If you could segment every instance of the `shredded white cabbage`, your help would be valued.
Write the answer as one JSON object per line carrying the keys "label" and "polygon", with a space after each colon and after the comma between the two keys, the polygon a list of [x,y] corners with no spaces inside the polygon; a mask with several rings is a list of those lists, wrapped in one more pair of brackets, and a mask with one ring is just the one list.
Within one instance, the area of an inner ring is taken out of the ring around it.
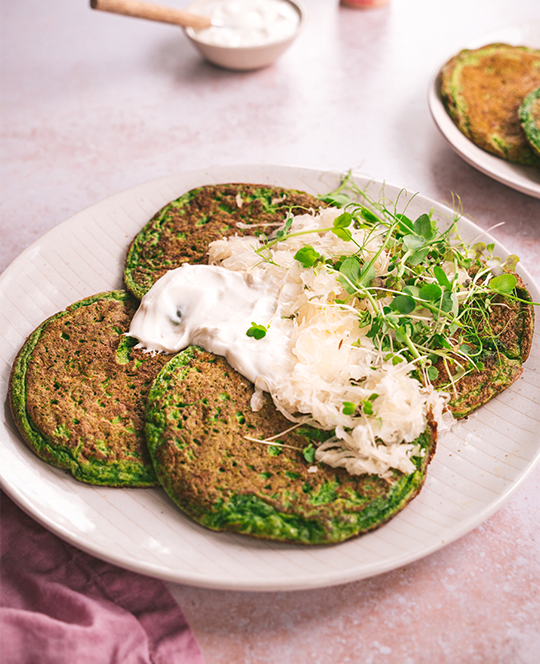
{"label": "shredded white cabbage", "polygon": [[[253,273],[271,283],[279,293],[277,311],[270,323],[273,333],[285,336],[288,340],[289,355],[279,366],[272,367],[272,383],[258,384],[252,403],[254,410],[262,406],[261,389],[269,391],[278,409],[294,422],[309,415],[320,428],[335,429],[335,435],[316,449],[316,460],[336,467],[345,467],[350,474],[374,473],[388,478],[393,468],[409,474],[415,470],[410,457],[419,454],[419,446],[412,443],[426,428],[429,414],[437,423],[440,430],[448,429],[452,416],[444,410],[449,397],[421,384],[410,375],[415,366],[404,361],[394,365],[366,335],[368,328],[359,328],[358,312],[371,305],[365,299],[350,299],[333,268],[320,261],[315,267],[304,268],[294,257],[297,251],[308,244],[326,259],[356,254],[359,246],[364,246],[363,259],[369,261],[380,249],[382,236],[372,234],[366,243],[363,230],[351,227],[352,241],[344,241],[331,232],[318,232],[330,227],[343,210],[328,208],[294,217],[288,234],[303,232],[301,236],[288,238],[257,254],[262,245],[256,237],[230,237],[210,243],[209,262],[234,271]],[[352,416],[344,413],[344,403],[360,404],[366,400],[370,401],[373,413],[367,416],[359,407]],[[374,264],[376,275],[384,273],[388,269],[389,255],[383,249]],[[337,302],[349,298],[348,305]],[[380,305],[388,303],[382,298]]]}

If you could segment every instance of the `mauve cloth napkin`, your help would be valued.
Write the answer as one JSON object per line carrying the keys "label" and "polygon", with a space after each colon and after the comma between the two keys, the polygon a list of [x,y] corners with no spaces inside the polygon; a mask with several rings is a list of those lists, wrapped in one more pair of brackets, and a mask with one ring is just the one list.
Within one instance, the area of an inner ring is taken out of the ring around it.
{"label": "mauve cloth napkin", "polygon": [[124,570],[95,558],[64,542],[34,521],[18,508],[6,495],[1,495],[2,530],[0,576],[0,661],[4,664],[204,664],[200,650],[182,612],[163,583],[157,580]]}

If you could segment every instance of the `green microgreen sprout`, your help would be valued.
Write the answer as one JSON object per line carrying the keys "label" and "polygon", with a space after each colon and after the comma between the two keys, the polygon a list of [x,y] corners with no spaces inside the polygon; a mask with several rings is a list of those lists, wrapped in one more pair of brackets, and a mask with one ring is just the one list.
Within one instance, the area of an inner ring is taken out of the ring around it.
{"label": "green microgreen sprout", "polygon": [[278,230],[276,233],[276,239],[280,239],[285,236],[288,232],[291,226],[293,221],[293,217],[289,216],[283,228],[283,229]]}
{"label": "green microgreen sprout", "polygon": [[344,401],[342,404],[342,413],[346,415],[354,415],[354,414],[356,410],[356,404],[352,403],[353,402]]}
{"label": "green microgreen sprout", "polygon": [[294,256],[294,259],[299,261],[304,268],[308,268],[312,267],[322,260],[324,260],[321,254],[316,251],[311,245],[306,245],[299,250],[298,250]]}
{"label": "green microgreen sprout", "polygon": [[361,402],[362,410],[364,414],[369,416],[373,415],[373,401],[380,395],[373,393]]}
{"label": "green microgreen sprout", "polygon": [[304,458],[307,462],[312,464],[314,462],[316,449],[311,442],[307,446],[302,449],[302,453]]}
{"label": "green microgreen sprout", "polygon": [[351,402],[346,401],[342,402],[342,413],[349,416],[353,416],[357,411],[359,409],[366,415],[370,416],[373,415],[373,401],[380,395],[373,393],[369,396],[364,399],[358,404]]}
{"label": "green microgreen sprout", "polygon": [[512,293],[516,287],[517,281],[515,275],[511,274],[502,274],[502,275],[494,277],[490,280],[489,285],[490,289],[498,293],[507,294]]}
{"label": "green microgreen sprout", "polygon": [[433,366],[428,366],[427,371],[428,377],[430,381],[436,381],[439,375],[439,372],[437,368]]}
{"label": "green microgreen sprout", "polygon": [[263,325],[252,322],[251,327],[247,330],[246,335],[255,339],[259,340],[265,337],[267,333],[267,327]]}
{"label": "green microgreen sprout", "polygon": [[331,232],[341,239],[348,242],[352,239],[352,234],[349,227],[353,221],[353,216],[348,212],[344,212],[334,220],[333,225]]}

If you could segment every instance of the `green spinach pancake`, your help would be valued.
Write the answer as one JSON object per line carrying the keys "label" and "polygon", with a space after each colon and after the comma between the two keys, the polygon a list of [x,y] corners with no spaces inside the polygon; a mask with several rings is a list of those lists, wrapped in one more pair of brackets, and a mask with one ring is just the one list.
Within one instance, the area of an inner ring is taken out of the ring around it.
{"label": "green spinach pancake", "polygon": [[443,67],[440,77],[440,94],[449,114],[461,132],[479,147],[510,162],[536,166],[540,165],[540,159],[529,143],[520,122],[519,108],[526,96],[540,85],[540,51],[525,47],[496,43],[474,50],[463,50],[455,56]]}
{"label": "green spinach pancake", "polygon": [[526,96],[519,110],[519,116],[523,130],[527,139],[536,153],[540,156],[540,86]]}
{"label": "green spinach pancake", "polygon": [[[431,425],[416,441],[422,447],[422,456],[412,457],[417,469],[407,476],[395,470],[391,482],[374,475],[351,476],[346,470],[322,465],[315,466],[308,460],[314,444],[328,438],[331,434],[305,425],[283,434],[293,425],[277,411],[268,395],[263,409],[253,412],[250,405],[254,386],[230,367],[223,358],[193,346],[176,356],[163,368],[150,390],[146,412],[146,433],[149,450],[159,479],[166,492],[185,513],[200,524],[216,531],[231,531],[265,539],[311,544],[335,543],[374,529],[386,522],[402,509],[421,489],[428,464],[436,445],[436,427]],[[272,439],[271,444],[255,441]]]}
{"label": "green spinach pancake", "polygon": [[282,223],[289,213],[300,214],[325,205],[317,198],[304,192],[266,185],[240,184],[221,184],[204,186],[190,191],[170,203],[157,212],[131,243],[127,255],[124,274],[124,278],[127,289],[140,299],[159,278],[169,270],[176,268],[185,263],[206,263],[209,242],[231,235],[253,235],[254,231],[269,232],[268,224]]}
{"label": "green spinach pancake", "polygon": [[124,291],[113,291],[92,296],[74,304],[49,318],[30,335],[15,360],[10,377],[10,402],[15,421],[26,443],[41,459],[54,466],[69,470],[76,479],[93,484],[113,486],[154,486],[158,484],[144,438],[144,411],[147,393],[153,380],[170,356],[146,353],[133,347],[138,342],[125,334],[138,305],[137,300]]}

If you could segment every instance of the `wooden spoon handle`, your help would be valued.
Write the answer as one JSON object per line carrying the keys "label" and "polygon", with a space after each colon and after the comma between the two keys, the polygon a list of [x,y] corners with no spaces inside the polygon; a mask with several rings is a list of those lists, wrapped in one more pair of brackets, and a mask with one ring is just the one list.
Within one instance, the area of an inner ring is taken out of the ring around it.
{"label": "wooden spoon handle", "polygon": [[139,0],[91,0],[90,3],[91,8],[108,12],[129,16],[142,18],[155,21],[190,27],[198,29],[210,27],[212,25],[210,17],[201,16],[182,10]]}

